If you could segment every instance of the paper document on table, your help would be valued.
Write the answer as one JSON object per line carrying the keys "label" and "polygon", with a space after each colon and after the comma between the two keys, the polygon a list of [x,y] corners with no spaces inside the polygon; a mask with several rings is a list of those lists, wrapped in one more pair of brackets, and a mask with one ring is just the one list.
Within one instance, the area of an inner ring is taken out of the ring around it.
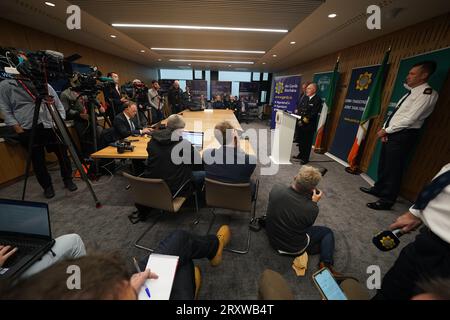
{"label": "paper document on table", "polygon": [[[179,258],[178,256],[174,256],[155,254],[151,254],[148,261],[146,268],[151,270],[151,272],[156,274],[160,277],[157,279],[152,279],[146,280],[145,285],[141,289],[139,293],[139,300],[169,300],[175,275],[178,263]],[[147,286],[149,293],[148,295],[146,291]]]}

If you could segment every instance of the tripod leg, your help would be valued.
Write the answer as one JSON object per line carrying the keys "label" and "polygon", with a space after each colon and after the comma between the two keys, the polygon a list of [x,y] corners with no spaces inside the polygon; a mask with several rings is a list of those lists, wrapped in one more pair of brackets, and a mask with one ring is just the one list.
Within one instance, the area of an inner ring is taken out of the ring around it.
{"label": "tripod leg", "polygon": [[77,152],[73,143],[68,133],[67,128],[59,113],[55,108],[53,104],[46,101],[46,105],[55,123],[60,135],[64,142],[67,146],[76,166],[79,171],[82,178],[85,182],[94,199],[97,208],[101,208],[101,204],[96,195],[86,173],[83,169],[81,162],[78,157]]}
{"label": "tripod leg", "polygon": [[[95,107],[99,105],[95,102],[90,101],[89,103],[88,101],[89,106],[90,116],[90,120],[92,133],[93,143],[93,149],[95,153],[98,149],[97,140],[97,122],[96,120]],[[95,174],[98,175],[99,171],[98,163],[98,159],[94,161],[95,169]]]}
{"label": "tripod leg", "polygon": [[31,134],[28,144],[28,149],[26,165],[25,174],[25,178],[22,195],[22,201],[25,200],[25,199],[27,184],[29,176],[29,172],[31,163],[31,159],[33,150],[34,138],[36,133],[36,129],[39,116],[39,114],[41,106],[42,98],[37,98],[35,104],[35,108],[33,118]]}

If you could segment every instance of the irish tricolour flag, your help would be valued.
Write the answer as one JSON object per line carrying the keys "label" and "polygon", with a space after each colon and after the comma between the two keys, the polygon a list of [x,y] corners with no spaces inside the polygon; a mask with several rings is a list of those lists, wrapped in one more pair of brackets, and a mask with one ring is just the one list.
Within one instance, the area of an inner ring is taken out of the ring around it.
{"label": "irish tricolour flag", "polygon": [[348,161],[351,170],[356,170],[358,165],[358,155],[360,152],[361,146],[366,136],[369,126],[371,119],[379,116],[381,110],[381,106],[382,94],[385,76],[387,69],[388,62],[390,54],[390,49],[385,54],[382,65],[379,69],[373,84],[365,107],[364,112],[360,121],[358,132],[351,150],[348,156]]}
{"label": "irish tricolour flag", "polygon": [[319,120],[315,144],[314,148],[320,150],[322,146],[322,141],[323,139],[325,126],[328,115],[331,111],[336,90],[336,87],[339,76],[338,67],[339,69],[339,58],[336,63],[335,67],[330,83],[330,88],[322,109]]}

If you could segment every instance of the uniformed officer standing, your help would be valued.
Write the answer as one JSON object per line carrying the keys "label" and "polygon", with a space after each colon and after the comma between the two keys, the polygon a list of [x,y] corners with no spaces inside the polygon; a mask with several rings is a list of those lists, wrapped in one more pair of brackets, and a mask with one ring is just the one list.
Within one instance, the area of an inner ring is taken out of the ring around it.
{"label": "uniformed officer standing", "polygon": [[406,79],[406,84],[409,90],[407,94],[400,99],[394,111],[388,118],[383,127],[377,134],[382,142],[382,148],[379,161],[378,172],[378,180],[373,188],[368,188],[360,187],[361,191],[374,195],[381,198],[377,201],[366,205],[373,210],[387,210],[391,208],[395,202],[400,191],[403,173],[404,169],[406,168],[408,157],[413,147],[419,136],[420,129],[425,121],[433,111],[438,98],[438,93],[430,87],[427,81],[435,71],[437,67],[435,61],[424,61],[413,66]]}
{"label": "uniformed officer standing", "polygon": [[306,88],[306,92],[301,100],[296,114],[302,117],[297,123],[297,134],[296,141],[298,144],[299,150],[299,154],[293,158],[300,160],[302,165],[309,162],[310,154],[314,135],[316,131],[317,127],[318,114],[322,109],[322,100],[316,93],[318,88],[316,83],[311,83]]}

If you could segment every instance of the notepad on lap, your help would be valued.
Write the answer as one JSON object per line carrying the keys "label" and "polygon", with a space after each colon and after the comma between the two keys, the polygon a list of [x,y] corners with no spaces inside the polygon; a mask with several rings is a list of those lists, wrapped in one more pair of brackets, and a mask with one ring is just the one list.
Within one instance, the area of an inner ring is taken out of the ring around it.
{"label": "notepad on lap", "polygon": [[143,286],[139,294],[139,300],[169,300],[177,267],[179,258],[178,256],[174,256],[155,254],[151,254],[147,264],[146,269],[149,269],[160,277],[157,279],[151,279],[147,280],[145,284],[150,292],[150,299],[145,291],[145,286]]}

